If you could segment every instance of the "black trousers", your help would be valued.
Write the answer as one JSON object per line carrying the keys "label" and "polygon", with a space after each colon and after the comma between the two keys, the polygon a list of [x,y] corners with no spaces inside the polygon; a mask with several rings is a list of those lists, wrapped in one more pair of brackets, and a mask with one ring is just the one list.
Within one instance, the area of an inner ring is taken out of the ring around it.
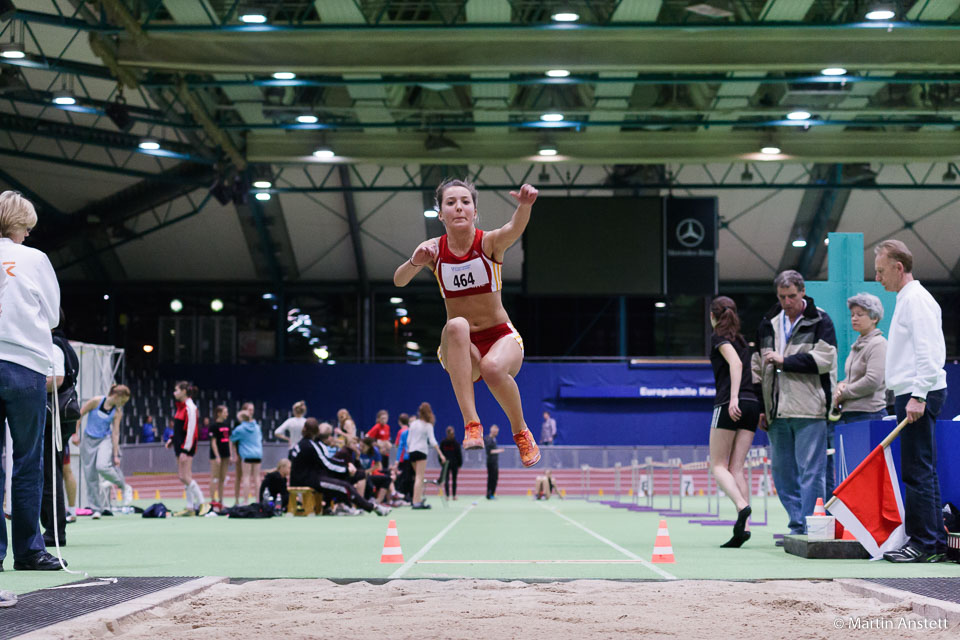
{"label": "black trousers", "polygon": [[[447,476],[444,483],[444,491],[446,496],[456,496],[457,492],[457,479],[459,467],[452,466],[449,467]],[[452,495],[450,492],[450,484],[452,480]]]}
{"label": "black trousers", "polygon": [[[64,542],[66,522],[63,476],[63,451],[57,451],[51,461],[51,443],[53,439],[52,421],[48,410],[44,429],[43,450],[43,486],[40,521],[44,531],[44,535],[52,538],[56,529],[59,540]],[[56,525],[53,516],[54,493],[56,487]]]}
{"label": "black trousers", "polygon": [[368,512],[374,510],[374,504],[362,497],[351,482],[328,477],[322,477],[319,482],[319,486],[313,488],[327,495],[340,499],[349,501],[355,506]]}
{"label": "black trousers", "polygon": [[494,496],[497,487],[499,475],[499,469],[498,465],[493,466],[487,465],[487,471],[488,475],[487,482],[487,497],[489,498]]}
{"label": "black trousers", "polygon": [[[904,502],[904,527],[912,545],[927,553],[943,553],[946,549],[946,537],[942,512],[941,488],[937,468],[937,443],[935,435],[936,421],[946,397],[946,389],[928,392],[924,415],[920,419],[906,426],[900,433],[901,471],[905,489]],[[896,397],[896,414],[898,422],[906,418],[906,406],[910,398],[909,393]]]}

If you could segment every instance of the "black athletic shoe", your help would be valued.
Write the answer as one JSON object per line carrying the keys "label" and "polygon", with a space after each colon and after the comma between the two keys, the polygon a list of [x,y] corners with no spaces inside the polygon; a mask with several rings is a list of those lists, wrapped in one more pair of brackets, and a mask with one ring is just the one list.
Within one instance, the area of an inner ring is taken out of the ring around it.
{"label": "black athletic shoe", "polygon": [[945,558],[945,554],[941,553],[928,553],[920,550],[912,546],[909,543],[897,550],[884,553],[883,558],[888,561],[898,563],[935,563],[942,562]]}
{"label": "black athletic shoe", "polygon": [[[20,571],[52,571],[61,570],[61,566],[59,560],[54,556],[45,551],[42,551],[37,554],[28,560],[14,560],[14,569]],[[64,559],[64,567],[68,564]]]}
{"label": "black athletic shoe", "polygon": [[721,546],[721,548],[740,548],[744,543],[750,539],[752,535],[750,531],[744,531],[738,534],[736,532],[732,538]]}

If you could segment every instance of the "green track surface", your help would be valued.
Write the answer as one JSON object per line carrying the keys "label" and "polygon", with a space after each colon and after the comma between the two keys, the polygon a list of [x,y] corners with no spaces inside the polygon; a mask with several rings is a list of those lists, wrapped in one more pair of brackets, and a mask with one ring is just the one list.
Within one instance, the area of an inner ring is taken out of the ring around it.
{"label": "green track surface", "polygon": [[[72,569],[89,572],[92,577],[131,576],[225,576],[236,578],[388,578],[402,566],[379,563],[388,521],[395,518],[404,557],[409,562],[419,551],[459,517],[463,515],[419,560],[402,568],[404,578],[599,579],[662,579],[648,564],[621,562],[631,558],[573,523],[577,523],[645,561],[649,561],[661,516],[655,513],[637,513],[579,500],[535,502],[525,498],[507,498],[491,501],[462,498],[446,507],[437,499],[432,500],[433,510],[396,509],[390,516],[276,518],[265,520],[240,520],[224,518],[176,518],[153,520],[130,514],[93,521],[85,517],[67,527],[68,545],[62,550]],[[676,577],[684,579],[749,579],[931,577],[960,576],[960,565],[949,563],[930,565],[901,565],[863,560],[808,560],[793,556],[774,546],[773,534],[785,531],[786,515],[774,497],[769,503],[770,526],[754,526],[752,539],[741,549],[719,549],[730,534],[730,528],[689,523],[687,517],[666,517],[677,563],[653,565]],[[14,572],[12,557],[7,558],[0,576],[0,588],[22,593],[81,579],[65,572]],[[706,498],[687,498],[684,502],[685,511],[706,511]],[[733,508],[725,501],[720,517],[732,518]],[[616,560],[608,565],[571,561]],[[762,502],[755,505],[755,515],[763,519]],[[552,561],[548,565],[503,561]],[[666,498],[658,498],[657,507],[666,508]],[[179,508],[178,501],[166,501],[167,507]]]}

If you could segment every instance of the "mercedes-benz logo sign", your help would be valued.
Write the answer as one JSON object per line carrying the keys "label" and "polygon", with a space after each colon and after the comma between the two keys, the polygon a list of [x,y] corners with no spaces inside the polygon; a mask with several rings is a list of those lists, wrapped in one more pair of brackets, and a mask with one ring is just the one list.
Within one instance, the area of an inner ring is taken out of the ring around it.
{"label": "mercedes-benz logo sign", "polygon": [[676,228],[676,237],[679,243],[685,247],[692,248],[697,246],[702,243],[705,237],[705,231],[703,225],[697,220],[692,218],[688,218],[681,221]]}

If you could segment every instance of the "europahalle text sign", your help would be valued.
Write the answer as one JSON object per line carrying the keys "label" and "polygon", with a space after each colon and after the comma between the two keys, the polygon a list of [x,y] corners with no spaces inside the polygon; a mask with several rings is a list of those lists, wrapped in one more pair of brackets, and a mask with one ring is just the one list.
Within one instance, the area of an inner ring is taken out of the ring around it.
{"label": "europahalle text sign", "polygon": [[576,386],[562,385],[559,390],[559,397],[566,399],[596,399],[601,398],[650,399],[699,398],[713,398],[717,395],[715,387],[703,385],[692,386],[688,385],[682,386],[613,385],[595,386]]}

